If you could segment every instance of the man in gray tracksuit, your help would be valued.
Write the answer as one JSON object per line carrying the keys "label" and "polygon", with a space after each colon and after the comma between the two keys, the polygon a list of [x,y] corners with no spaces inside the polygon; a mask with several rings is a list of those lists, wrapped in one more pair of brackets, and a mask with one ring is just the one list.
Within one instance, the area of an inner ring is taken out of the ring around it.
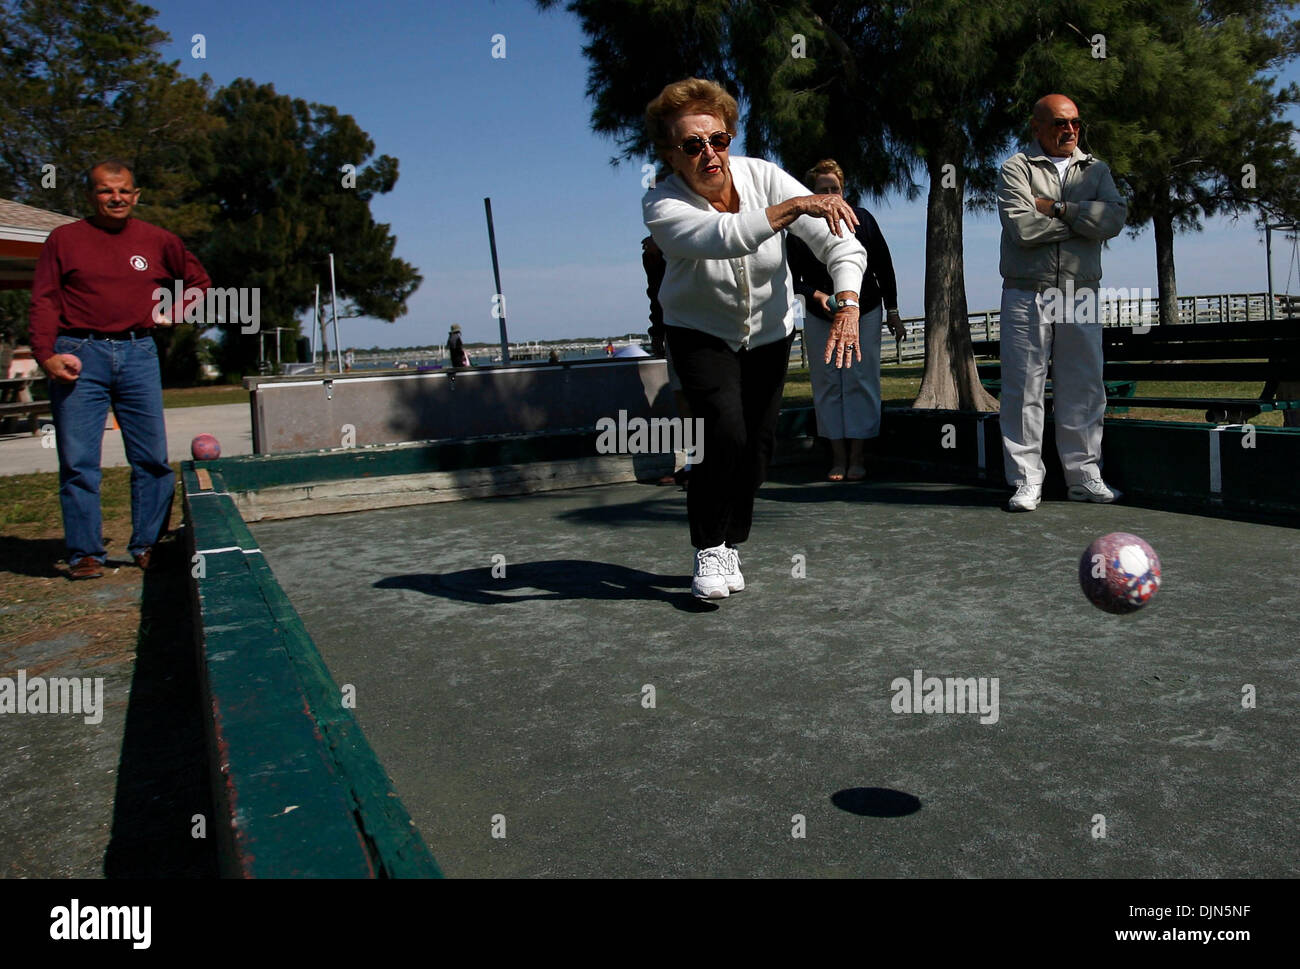
{"label": "man in gray tracksuit", "polygon": [[1007,507],[1014,511],[1032,511],[1039,505],[1045,470],[1041,459],[1045,381],[1051,361],[1057,446],[1072,501],[1112,502],[1120,495],[1101,478],[1101,445],[1105,398],[1101,329],[1097,291],[1101,275],[1101,242],[1120,233],[1128,212],[1106,165],[1076,146],[1081,124],[1076,106],[1066,97],[1053,94],[1037,101],[1030,124],[1034,140],[1002,166],[998,187],[998,207],[1002,226],[1000,270],[1004,280],[1001,313],[1002,394],[1000,420],[1007,480],[1017,488]]}

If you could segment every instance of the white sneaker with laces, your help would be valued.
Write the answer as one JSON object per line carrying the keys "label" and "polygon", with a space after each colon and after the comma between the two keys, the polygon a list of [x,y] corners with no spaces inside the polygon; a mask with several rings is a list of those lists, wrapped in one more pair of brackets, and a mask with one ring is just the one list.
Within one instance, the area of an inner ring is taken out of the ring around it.
{"label": "white sneaker with laces", "polygon": [[1068,487],[1068,498],[1073,501],[1089,501],[1097,503],[1112,503],[1121,497],[1121,492],[1110,487],[1101,478],[1094,478]]}
{"label": "white sneaker with laces", "polygon": [[733,594],[745,590],[744,578],[741,572],[738,548],[731,546],[725,546],[725,550],[728,555],[728,572],[726,576],[726,581],[728,592]]}
{"label": "white sneaker with laces", "polygon": [[715,547],[697,550],[691,591],[694,596],[704,599],[716,599],[725,598],[729,596],[728,577],[731,572],[731,551],[724,544]]}
{"label": "white sneaker with laces", "polygon": [[1041,485],[1027,483],[1023,483],[1018,486],[1016,491],[1008,503],[1008,511],[1026,512],[1035,510],[1039,506],[1041,499]]}

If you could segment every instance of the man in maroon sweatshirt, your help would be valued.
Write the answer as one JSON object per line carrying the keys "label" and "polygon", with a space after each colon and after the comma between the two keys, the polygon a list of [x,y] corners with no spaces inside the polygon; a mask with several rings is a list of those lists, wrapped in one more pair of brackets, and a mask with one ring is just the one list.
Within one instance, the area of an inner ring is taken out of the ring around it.
{"label": "man in maroon sweatshirt", "polygon": [[93,217],[53,229],[43,247],[35,270],[30,318],[30,338],[34,356],[49,376],[60,469],[60,494],[71,579],[98,578],[105,560],[99,492],[102,440],[109,406],[116,414],[131,472],[132,533],[127,549],[141,569],[149,568],[152,547],[167,529],[175,478],[168,462],[157,347],[150,332],[155,325],[170,325],[156,290],[171,290],[176,279],[205,292],[212,284],[203,267],[176,235],[131,217],[140,195],[128,165],[112,159],[93,166],[85,176]]}

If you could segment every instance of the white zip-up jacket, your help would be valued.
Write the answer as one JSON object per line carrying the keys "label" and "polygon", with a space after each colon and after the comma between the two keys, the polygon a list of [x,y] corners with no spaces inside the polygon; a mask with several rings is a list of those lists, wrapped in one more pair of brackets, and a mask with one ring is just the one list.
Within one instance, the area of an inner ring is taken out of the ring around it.
{"label": "white zip-up jacket", "polygon": [[[730,171],[739,199],[739,213],[721,213],[675,174],[661,181],[643,197],[643,219],[668,264],[659,293],[665,324],[699,330],[724,340],[732,350],[761,346],[788,337],[804,315],[804,308],[795,298],[783,238],[770,227],[765,209],[793,197],[809,195],[808,189],[777,166],[764,160],[735,155],[730,157]],[[867,264],[866,252],[852,232],[836,237],[822,219],[801,216],[787,228],[807,243],[813,252],[829,269],[836,292],[859,290]]]}
{"label": "white zip-up jacket", "polygon": [[[1077,289],[1095,288],[1101,277],[1101,242],[1119,234],[1127,217],[1127,204],[1119,194],[1106,164],[1075,147],[1063,183],[1051,159],[1036,141],[1004,162],[999,177],[997,202],[1002,226],[1000,266],[1004,289],[1019,289],[1040,292],[1049,288],[1062,288],[1072,279]],[[1035,198],[1064,201],[1065,210],[1061,219],[1037,212]]]}

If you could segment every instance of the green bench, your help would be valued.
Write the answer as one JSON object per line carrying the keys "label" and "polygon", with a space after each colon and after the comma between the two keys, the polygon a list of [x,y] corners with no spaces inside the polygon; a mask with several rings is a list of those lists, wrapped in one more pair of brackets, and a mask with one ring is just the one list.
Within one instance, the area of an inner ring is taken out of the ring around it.
{"label": "green bench", "polygon": [[[1109,405],[1116,405],[1117,412],[1133,407],[1206,410],[1206,420],[1215,423],[1239,423],[1264,411],[1286,411],[1288,425],[1300,416],[1300,319],[1248,323],[1194,324],[1142,327],[1108,327],[1103,330],[1104,371]],[[1260,398],[1139,397],[1134,394],[1138,380],[1181,382],[1217,381],[1263,383]],[[998,356],[1001,347],[998,340],[972,341],[977,356]],[[1000,385],[1000,365],[980,364],[978,368],[983,383]]]}

